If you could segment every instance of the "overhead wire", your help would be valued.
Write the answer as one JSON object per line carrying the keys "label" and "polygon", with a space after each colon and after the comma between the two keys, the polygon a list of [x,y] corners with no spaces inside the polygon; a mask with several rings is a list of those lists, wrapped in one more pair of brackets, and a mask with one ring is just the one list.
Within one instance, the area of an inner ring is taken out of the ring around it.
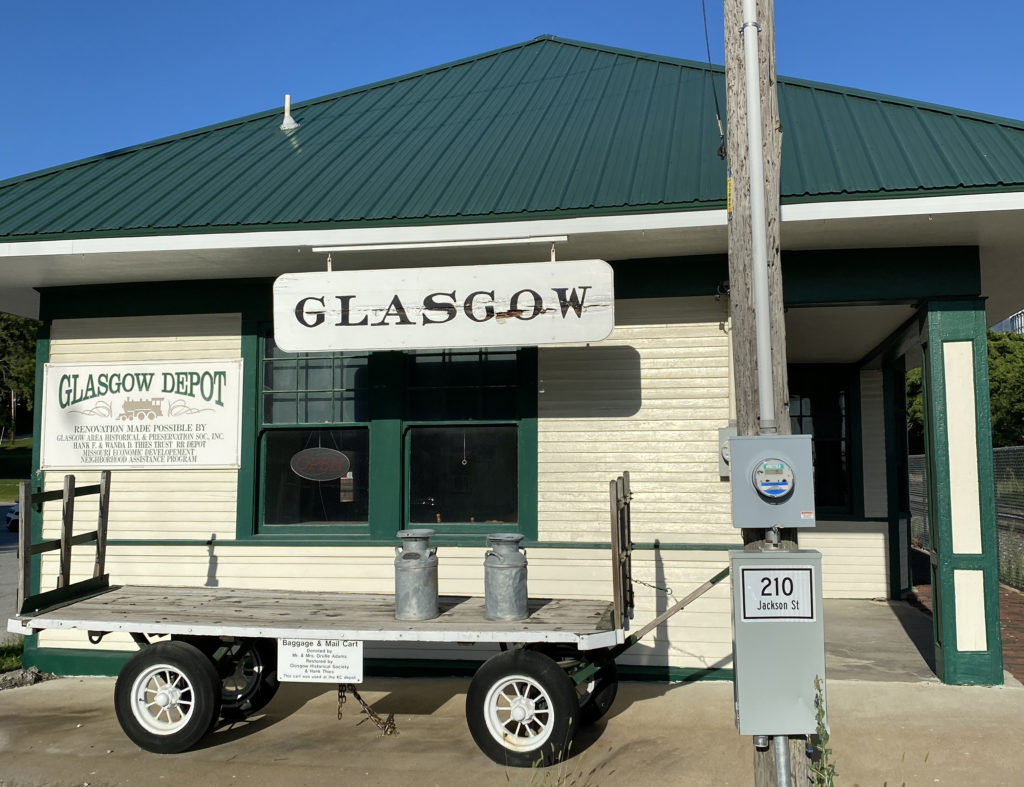
{"label": "overhead wire", "polygon": [[706,0],[701,0],[707,57],[709,69],[706,73],[711,81],[711,85],[714,99],[716,120],[720,138],[720,146],[717,152],[718,157],[724,160],[726,156],[726,149],[724,131],[721,116],[720,107],[714,80],[711,74],[712,67],[709,38],[706,5]]}

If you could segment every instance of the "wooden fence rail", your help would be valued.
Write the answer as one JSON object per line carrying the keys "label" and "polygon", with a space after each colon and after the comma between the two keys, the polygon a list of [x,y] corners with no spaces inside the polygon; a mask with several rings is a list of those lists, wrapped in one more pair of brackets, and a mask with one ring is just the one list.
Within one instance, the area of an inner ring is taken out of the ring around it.
{"label": "wooden fence rail", "polygon": [[[19,559],[18,600],[18,611],[22,611],[26,600],[32,595],[31,562],[33,556],[56,550],[60,550],[60,570],[56,588],[64,588],[71,584],[71,553],[73,545],[92,542],[96,542],[96,556],[93,572],[93,579],[105,574],[105,560],[110,484],[110,470],[105,470],[101,472],[99,484],[76,488],[74,475],[65,475],[63,491],[31,493],[31,481],[22,481],[20,485]],[[61,537],[57,539],[32,544],[32,515],[35,507],[52,500],[62,500]],[[74,536],[74,505],[76,497],[99,494],[98,524],[96,530]]]}

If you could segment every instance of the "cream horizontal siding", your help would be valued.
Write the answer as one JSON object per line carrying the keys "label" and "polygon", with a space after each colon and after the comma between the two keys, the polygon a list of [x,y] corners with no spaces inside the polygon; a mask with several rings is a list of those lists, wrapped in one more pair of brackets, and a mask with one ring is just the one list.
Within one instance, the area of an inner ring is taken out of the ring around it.
{"label": "cream horizontal siding", "polygon": [[822,585],[824,598],[856,599],[885,598],[888,594],[888,583],[887,522],[818,522],[816,529],[800,530],[800,548],[819,550],[822,554]]}
{"label": "cream horizontal siding", "polygon": [[725,304],[710,298],[664,298],[616,301],[616,327],[608,340],[594,345],[539,349],[538,436],[538,494],[539,538],[557,541],[607,541],[609,528],[608,481],[627,469],[630,473],[633,499],[633,536],[635,541],[703,541],[734,544],[738,536],[731,526],[729,485],[718,477],[718,432],[729,420],[729,339],[725,329],[727,314]]}
{"label": "cream horizontal siding", "polygon": [[[108,539],[233,539],[235,535],[238,474],[236,470],[128,469],[112,471]],[[239,314],[212,314],[55,320],[51,328],[50,363],[119,363],[239,358],[241,354],[241,319]],[[127,562],[138,561],[139,573],[147,573],[150,584],[164,583],[164,567],[147,559],[159,561],[164,547],[150,547],[133,553]],[[75,532],[87,532],[96,528],[99,499],[94,495],[75,499]],[[46,539],[60,537],[61,501],[51,501],[43,506],[43,532]],[[88,545],[75,548],[75,567],[91,576],[93,556]],[[64,470],[45,473],[44,488],[48,491],[63,489]],[[82,470],[74,472],[77,487],[95,484],[99,479],[99,471]],[[54,585],[57,573],[56,560],[44,560],[43,584]],[[124,561],[118,571],[132,576]],[[189,571],[189,583],[196,581]]]}
{"label": "cream horizontal siding", "polygon": [[206,315],[169,315],[145,317],[96,318],[54,320],[51,330],[50,362],[78,362],[217,359],[239,357],[241,344],[240,314],[210,314]]}

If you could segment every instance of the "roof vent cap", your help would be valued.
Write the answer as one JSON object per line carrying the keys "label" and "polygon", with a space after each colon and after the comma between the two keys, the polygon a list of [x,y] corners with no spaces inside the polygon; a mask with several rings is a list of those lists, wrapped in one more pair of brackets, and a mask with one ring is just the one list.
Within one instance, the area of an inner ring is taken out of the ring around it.
{"label": "roof vent cap", "polygon": [[283,121],[280,127],[281,131],[291,131],[299,127],[300,124],[291,116],[290,107],[290,94],[285,94],[284,113]]}

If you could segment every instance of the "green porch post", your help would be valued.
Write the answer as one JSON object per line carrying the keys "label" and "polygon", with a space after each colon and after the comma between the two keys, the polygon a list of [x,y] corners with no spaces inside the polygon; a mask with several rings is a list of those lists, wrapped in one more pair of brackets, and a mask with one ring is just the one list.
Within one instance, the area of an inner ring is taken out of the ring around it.
{"label": "green porch post", "polygon": [[929,302],[925,308],[925,329],[922,336],[930,522],[936,665],[939,676],[947,684],[1003,684],[1001,637],[999,627],[996,525],[988,387],[987,342],[984,308],[980,298]]}

